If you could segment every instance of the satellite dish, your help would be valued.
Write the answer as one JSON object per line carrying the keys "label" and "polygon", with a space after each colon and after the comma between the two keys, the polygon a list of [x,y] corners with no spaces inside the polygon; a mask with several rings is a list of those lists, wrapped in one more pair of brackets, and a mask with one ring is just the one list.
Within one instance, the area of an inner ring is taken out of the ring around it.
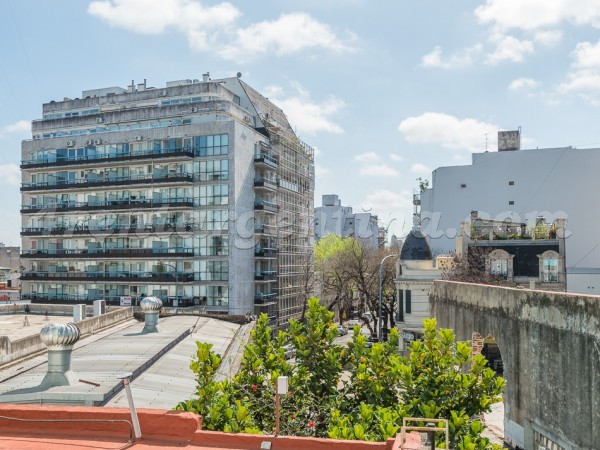
{"label": "satellite dish", "polygon": [[240,78],[242,77],[242,73],[241,72],[237,72],[237,77]]}

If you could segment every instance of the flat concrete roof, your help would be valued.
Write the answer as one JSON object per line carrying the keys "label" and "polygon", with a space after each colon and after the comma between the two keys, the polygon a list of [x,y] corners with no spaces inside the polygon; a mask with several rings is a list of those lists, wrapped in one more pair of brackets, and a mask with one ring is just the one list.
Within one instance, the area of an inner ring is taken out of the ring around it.
{"label": "flat concrete roof", "polygon": [[[30,314],[26,315],[22,314],[0,314],[0,326],[1,334],[8,337],[12,341],[25,337],[31,336],[39,333],[43,326],[52,323],[66,323],[74,321],[72,316],[56,316],[34,315]],[[26,317],[29,324],[28,327],[24,324]]]}
{"label": "flat concrete roof", "polygon": [[72,369],[81,381],[77,385],[56,387],[42,390],[39,386],[47,370],[47,358],[45,354],[0,371],[0,403],[33,403],[87,405],[103,405],[112,400],[117,405],[126,405],[126,399],[118,394],[122,387],[122,381],[116,377],[121,371],[134,373],[132,385],[136,407],[171,408],[181,401],[191,398],[195,391],[195,376],[189,367],[192,358],[195,354],[197,340],[214,343],[215,352],[224,353],[239,329],[239,325],[200,316],[181,316],[162,318],[158,325],[159,333],[142,334],[144,323],[133,321],[91,337],[77,342],[72,355]]}

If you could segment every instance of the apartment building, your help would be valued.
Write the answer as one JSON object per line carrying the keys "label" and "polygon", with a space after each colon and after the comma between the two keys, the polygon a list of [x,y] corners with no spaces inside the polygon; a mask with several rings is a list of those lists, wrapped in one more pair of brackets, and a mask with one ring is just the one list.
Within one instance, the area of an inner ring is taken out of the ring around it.
{"label": "apartment building", "polygon": [[282,110],[237,77],[213,80],[206,73],[201,80],[169,81],[163,89],[141,84],[84,91],[82,97],[43,104],[43,118],[32,122],[33,139],[22,142],[22,225],[23,297],[36,302],[82,303],[105,298],[109,304],[133,304],[151,294],[174,306],[198,306],[209,312],[229,314],[256,314],[264,311],[281,324],[300,313],[303,299],[300,264],[312,250],[314,173],[313,150],[296,137]]}

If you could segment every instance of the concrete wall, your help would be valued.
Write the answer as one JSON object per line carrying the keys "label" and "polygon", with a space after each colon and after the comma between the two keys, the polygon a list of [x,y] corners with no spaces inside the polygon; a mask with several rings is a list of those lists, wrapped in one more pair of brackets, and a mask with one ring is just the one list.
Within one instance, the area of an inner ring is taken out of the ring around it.
{"label": "concrete wall", "polygon": [[533,431],[538,432],[567,449],[597,450],[600,434],[600,297],[498,287],[435,280],[430,296],[430,309],[441,327],[453,328],[459,340],[471,340],[472,332],[477,331],[483,336],[493,335],[499,345],[504,365],[504,377],[508,380],[504,396],[505,412],[505,435],[508,443],[527,449],[533,449]]}
{"label": "concrete wall", "polygon": [[[42,342],[39,333],[34,335],[11,341],[6,337],[0,337],[0,365],[8,363],[27,356],[45,349],[46,347]],[[122,321],[127,320],[133,317],[133,307],[120,308],[102,315],[85,319],[77,323],[82,336],[88,334],[92,334],[102,329],[116,324]]]}

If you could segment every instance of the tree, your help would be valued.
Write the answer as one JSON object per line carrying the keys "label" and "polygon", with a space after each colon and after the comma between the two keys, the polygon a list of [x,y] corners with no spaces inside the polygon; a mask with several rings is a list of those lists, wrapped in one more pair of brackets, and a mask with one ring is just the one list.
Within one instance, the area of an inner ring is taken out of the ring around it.
{"label": "tree", "polygon": [[469,247],[466,254],[459,255],[454,253],[451,260],[444,265],[442,275],[442,279],[446,280],[480,284],[497,285],[508,285],[505,279],[500,276],[490,274],[486,269],[485,259],[487,255],[491,250],[490,248],[478,247]]}
{"label": "tree", "polygon": [[342,238],[334,234],[330,234],[320,240],[315,246],[315,267],[322,290],[322,294],[324,298],[324,305],[330,310],[338,309],[340,322],[344,314],[349,315],[352,308],[353,292],[353,286],[352,281],[348,275],[345,263],[347,254],[354,241],[354,238]]}
{"label": "tree", "polygon": [[[274,426],[274,390],[278,376],[288,376],[290,391],[281,401],[281,434],[381,441],[398,434],[403,417],[445,418],[449,420],[452,448],[475,450],[497,449],[487,439],[481,436],[484,426],[476,417],[490,409],[491,403],[498,402],[505,382],[486,366],[486,359],[480,355],[473,357],[468,342],[456,342],[452,330],[438,329],[435,320],[425,321],[424,341],[413,341],[409,359],[396,354],[399,336],[396,329],[391,330],[390,341],[368,347],[366,338],[355,326],[353,340],[345,346],[335,345],[337,329],[332,320],[333,315],[314,298],[309,301],[305,323],[291,320],[289,331],[272,335],[266,315],[259,317],[250,342],[245,349],[240,371],[231,381],[216,382],[213,378],[220,363],[220,357],[212,352],[210,344],[198,344],[197,354],[190,367],[197,375],[198,386],[195,398],[180,403],[176,409],[196,412],[203,415],[203,427],[210,430],[271,433]],[[297,351],[294,364],[285,359],[285,345],[290,345]],[[440,433],[437,448],[443,448],[443,437]]]}

